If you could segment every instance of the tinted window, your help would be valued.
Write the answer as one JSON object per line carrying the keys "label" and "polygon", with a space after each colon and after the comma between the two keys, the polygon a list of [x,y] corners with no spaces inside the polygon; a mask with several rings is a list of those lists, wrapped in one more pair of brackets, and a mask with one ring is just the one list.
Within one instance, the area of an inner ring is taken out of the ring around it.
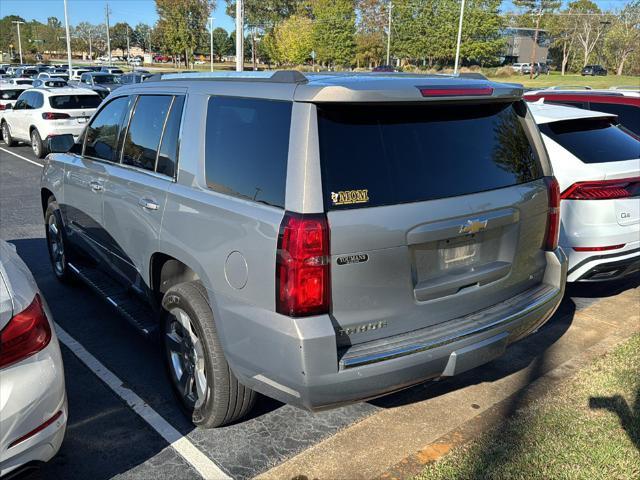
{"label": "tinted window", "polygon": [[640,107],[629,105],[591,102],[591,110],[599,111],[617,115],[620,123],[626,128],[639,135],[640,135]]}
{"label": "tinted window", "polygon": [[206,177],[209,188],[226,194],[240,197],[284,208],[285,187],[292,102],[235,98],[229,97],[213,97],[209,100],[207,120],[206,141]]}
{"label": "tinted window", "polygon": [[[521,115],[525,112],[522,104],[495,103],[472,105],[392,105],[388,106],[331,104],[318,105],[320,148],[325,205],[327,209],[334,209],[338,203],[347,203],[338,208],[366,207],[414,202],[462,195],[510,186],[540,178],[542,173],[538,158],[525,132]],[[350,199],[357,190],[355,199]]]}
{"label": "tinted window", "polygon": [[4,90],[4,89],[0,91],[0,100],[16,100],[20,95],[23,91],[24,90]]}
{"label": "tinted window", "polygon": [[540,125],[540,131],[562,146],[585,163],[602,163],[640,158],[640,141],[629,132],[617,126],[613,118],[588,118],[583,119],[554,122]]}
{"label": "tinted window", "polygon": [[59,95],[49,97],[49,102],[52,108],[59,109],[93,109],[98,107],[101,102],[101,98],[97,95]]}
{"label": "tinted window", "polygon": [[33,96],[32,103],[32,108],[36,109],[37,108],[41,108],[44,104],[44,98],[42,94],[43,93],[36,92],[32,92]]}
{"label": "tinted window", "polygon": [[123,149],[122,163],[149,170],[154,171],[158,149],[166,117],[172,100],[171,96],[145,96],[139,96],[126,136]]}
{"label": "tinted window", "polygon": [[156,169],[157,172],[174,177],[178,154],[180,126],[184,101],[183,95],[175,98],[170,110],[169,116],[166,122]]}
{"label": "tinted window", "polygon": [[115,99],[103,108],[94,119],[86,131],[85,155],[109,161],[114,161],[115,157],[116,147],[124,113],[128,103],[128,97],[120,97]]}
{"label": "tinted window", "polygon": [[120,83],[119,79],[120,78],[114,75],[96,75],[92,77],[95,84],[101,84]]}

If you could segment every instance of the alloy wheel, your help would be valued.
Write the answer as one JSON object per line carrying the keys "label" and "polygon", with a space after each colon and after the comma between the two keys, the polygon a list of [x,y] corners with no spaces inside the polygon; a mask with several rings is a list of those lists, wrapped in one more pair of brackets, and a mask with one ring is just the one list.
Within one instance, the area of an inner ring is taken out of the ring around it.
{"label": "alloy wheel", "polygon": [[63,275],[65,270],[65,255],[64,244],[61,232],[56,223],[55,215],[50,215],[48,221],[47,230],[48,228],[48,235],[49,251],[52,263],[57,275]]}
{"label": "alloy wheel", "polygon": [[198,408],[202,406],[207,396],[207,378],[205,368],[205,357],[202,344],[197,335],[188,314],[180,308],[175,308],[169,311],[169,320],[166,324],[165,340],[168,354],[170,372],[175,385],[185,404],[191,408]]}

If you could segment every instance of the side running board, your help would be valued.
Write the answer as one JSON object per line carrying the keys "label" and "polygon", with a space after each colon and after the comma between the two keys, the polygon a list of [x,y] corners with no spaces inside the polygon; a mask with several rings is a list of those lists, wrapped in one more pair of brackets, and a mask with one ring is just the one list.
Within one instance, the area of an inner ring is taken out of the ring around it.
{"label": "side running board", "polygon": [[139,299],[132,293],[112,279],[108,275],[97,269],[84,266],[81,267],[68,263],[69,268],[73,271],[75,275],[95,291],[99,296],[105,300],[132,325],[141,333],[146,337],[152,337],[157,335],[158,331],[158,323],[152,310],[147,304]]}

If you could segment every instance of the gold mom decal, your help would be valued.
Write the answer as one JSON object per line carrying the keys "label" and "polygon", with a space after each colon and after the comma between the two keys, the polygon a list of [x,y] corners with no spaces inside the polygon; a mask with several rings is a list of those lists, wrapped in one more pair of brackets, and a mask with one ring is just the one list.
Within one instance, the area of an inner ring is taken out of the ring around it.
{"label": "gold mom decal", "polygon": [[369,203],[368,189],[362,189],[360,190],[351,190],[347,191],[331,192],[331,197],[333,205],[343,205]]}

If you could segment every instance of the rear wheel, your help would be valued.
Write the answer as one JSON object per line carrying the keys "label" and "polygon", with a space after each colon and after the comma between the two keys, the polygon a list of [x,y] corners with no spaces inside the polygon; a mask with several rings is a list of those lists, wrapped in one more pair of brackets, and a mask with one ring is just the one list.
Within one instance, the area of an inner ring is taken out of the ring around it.
{"label": "rear wheel", "polygon": [[66,243],[60,211],[57,202],[53,196],[49,199],[47,209],[45,213],[45,224],[47,244],[50,260],[54,274],[59,281],[66,283],[71,282],[73,278],[72,273],[69,269],[68,264],[68,256],[69,252]]}
{"label": "rear wheel", "polygon": [[15,141],[11,135],[7,122],[3,122],[2,125],[2,133],[3,141],[8,147],[12,147],[16,145]]}
{"label": "rear wheel", "polygon": [[38,158],[44,158],[47,153],[46,148],[37,129],[34,128],[31,133],[31,145],[34,155]]}
{"label": "rear wheel", "polygon": [[239,419],[247,414],[253,406],[256,394],[250,389],[240,384],[230,369],[223,352],[216,330],[206,291],[200,282],[195,281],[178,284],[167,291],[163,299],[163,345],[168,372],[174,389],[185,410],[196,425],[206,428],[220,427]]}

